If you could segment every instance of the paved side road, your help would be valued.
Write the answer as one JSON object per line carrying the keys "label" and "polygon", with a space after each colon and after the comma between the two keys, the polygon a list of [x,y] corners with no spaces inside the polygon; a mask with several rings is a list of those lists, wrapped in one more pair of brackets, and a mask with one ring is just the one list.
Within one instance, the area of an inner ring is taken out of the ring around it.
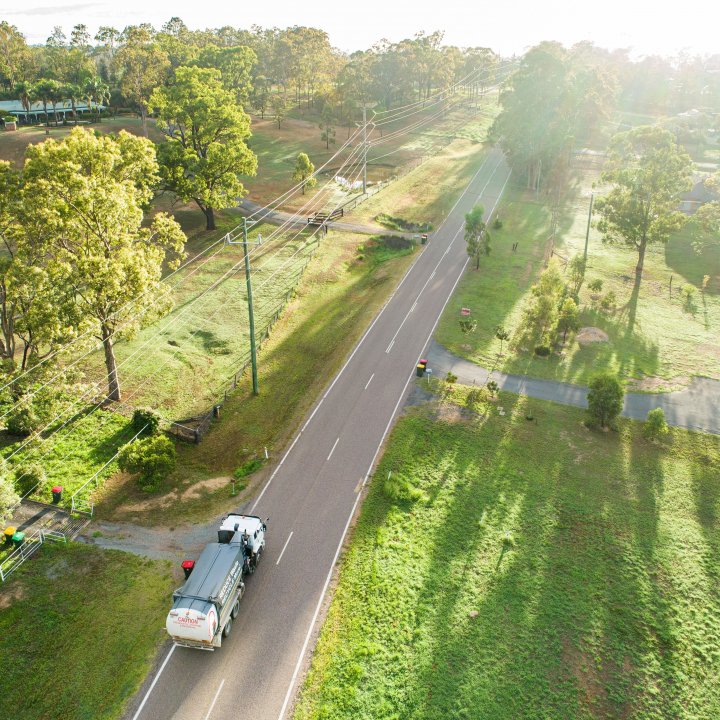
{"label": "paved side road", "polygon": [[[720,381],[704,378],[694,378],[689,387],[679,391],[668,393],[628,393],[625,397],[623,415],[630,418],[644,420],[650,410],[659,407],[663,409],[668,425],[720,434]],[[428,353],[429,366],[437,373],[444,375],[451,371],[463,383],[484,385],[491,376],[503,390],[586,409],[588,388],[556,381],[531,378],[524,376],[493,372],[453,354],[433,340]]]}
{"label": "paved side road", "polygon": [[423,355],[442,311],[468,263],[463,236],[464,215],[479,201],[489,210],[495,207],[509,179],[509,171],[500,152],[491,150],[444,223],[420,251],[413,265],[314,407],[258,497],[244,510],[269,518],[267,551],[257,573],[248,578],[247,590],[230,636],[218,651],[211,653],[173,647],[163,655],[158,672],[148,679],[126,715],[133,720],[224,720],[246,716],[255,720],[281,720],[288,717],[308,657],[314,645],[319,616],[342,544],[383,444],[414,378],[417,361]]}

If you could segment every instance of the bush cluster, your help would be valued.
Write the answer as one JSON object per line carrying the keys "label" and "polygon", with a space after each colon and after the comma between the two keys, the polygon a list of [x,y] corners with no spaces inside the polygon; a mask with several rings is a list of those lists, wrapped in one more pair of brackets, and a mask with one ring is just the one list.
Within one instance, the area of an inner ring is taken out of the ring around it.
{"label": "bush cluster", "polygon": [[140,487],[144,492],[153,492],[158,489],[162,480],[174,470],[176,462],[176,453],[174,443],[164,435],[157,434],[141,439],[137,439],[121,448],[118,458],[118,463],[121,470],[138,475],[137,480]]}

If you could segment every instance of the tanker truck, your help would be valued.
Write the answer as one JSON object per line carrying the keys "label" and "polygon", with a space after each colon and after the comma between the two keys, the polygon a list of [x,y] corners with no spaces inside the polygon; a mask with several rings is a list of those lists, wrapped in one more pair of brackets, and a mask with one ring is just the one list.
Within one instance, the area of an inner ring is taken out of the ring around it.
{"label": "tanker truck", "polygon": [[218,530],[218,542],[207,544],[197,561],[186,560],[182,563],[185,579],[185,584],[173,593],[173,604],[166,621],[166,629],[175,643],[182,646],[211,651],[221,646],[222,640],[228,636],[240,609],[240,602],[245,590],[244,576],[254,572],[265,547],[265,534],[268,523],[258,517],[233,513],[224,518]]}

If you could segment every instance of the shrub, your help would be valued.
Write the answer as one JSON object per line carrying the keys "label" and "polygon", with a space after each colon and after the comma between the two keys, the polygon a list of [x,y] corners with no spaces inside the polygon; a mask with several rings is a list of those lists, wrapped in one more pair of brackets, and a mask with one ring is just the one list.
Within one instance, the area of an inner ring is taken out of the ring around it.
{"label": "shrub", "polygon": [[41,422],[32,404],[28,401],[20,400],[12,408],[6,418],[6,424],[7,430],[11,435],[24,436],[30,435],[42,426]]}
{"label": "shrub", "polygon": [[605,310],[609,310],[613,309],[616,305],[617,300],[615,292],[611,290],[607,292],[600,302],[601,308]]}
{"label": "shrub", "polygon": [[449,384],[453,384],[453,383],[457,382],[458,378],[454,373],[450,372],[448,372],[445,378],[445,382]]}
{"label": "shrub", "polygon": [[497,216],[493,223],[493,229],[497,230],[502,229],[503,225],[503,224],[502,220],[498,217]]}
{"label": "shrub", "polygon": [[154,435],[158,432],[161,419],[160,415],[154,410],[150,408],[137,408],[133,414],[131,424],[136,433],[141,433],[144,435]]}
{"label": "shrub", "polygon": [[32,463],[26,466],[20,466],[16,473],[15,484],[17,490],[21,496],[24,496],[36,487],[45,485],[47,480],[47,476],[43,467],[37,463]]}
{"label": "shrub", "polygon": [[24,395],[17,400],[6,419],[7,430],[11,435],[28,436],[43,428],[56,417],[63,395],[58,390],[47,387],[42,389],[32,387],[27,390],[33,394]]}
{"label": "shrub", "polygon": [[658,441],[668,434],[669,430],[662,408],[656,408],[648,412],[647,418],[643,426],[643,436],[647,439],[653,441]]}
{"label": "shrub", "polygon": [[593,425],[598,424],[603,428],[612,426],[622,410],[624,395],[624,390],[621,382],[617,377],[608,373],[604,373],[595,376],[589,384],[588,403],[588,411]]}
{"label": "shrub", "polygon": [[603,279],[596,278],[588,284],[588,289],[593,292],[597,293],[601,292],[603,285]]}
{"label": "shrub", "polygon": [[10,509],[16,505],[20,498],[15,489],[13,482],[6,472],[3,466],[0,476],[0,523],[4,526],[5,521],[9,519]]}
{"label": "shrub", "polygon": [[157,434],[146,438],[135,440],[121,448],[118,458],[119,467],[124,471],[138,475],[138,483],[143,491],[152,492],[158,489],[161,482],[175,468],[176,458],[175,447],[171,440],[164,435]]}
{"label": "shrub", "polygon": [[465,401],[465,405],[467,409],[473,412],[477,412],[480,406],[484,399],[482,390],[478,388],[474,388],[468,392]]}
{"label": "shrub", "polygon": [[499,392],[500,388],[497,382],[492,380],[487,383],[487,388],[492,398],[496,396],[495,395]]}
{"label": "shrub", "polygon": [[233,476],[237,481],[253,473],[259,469],[264,465],[265,461],[263,458],[255,458],[243,464],[234,471]]}
{"label": "shrub", "polygon": [[548,357],[551,353],[551,348],[546,345],[540,345],[535,347],[534,352],[537,356],[542,357]]}
{"label": "shrub", "polygon": [[423,497],[423,492],[412,484],[409,480],[400,474],[395,473],[390,473],[383,486],[383,490],[388,498],[395,501],[408,501],[413,502],[419,500]]}

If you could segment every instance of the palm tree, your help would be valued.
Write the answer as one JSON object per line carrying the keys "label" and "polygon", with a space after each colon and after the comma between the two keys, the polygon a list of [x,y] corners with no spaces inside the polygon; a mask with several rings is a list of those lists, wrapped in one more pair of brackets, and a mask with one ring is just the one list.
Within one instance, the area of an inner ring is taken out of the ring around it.
{"label": "palm tree", "polygon": [[49,95],[49,99],[53,107],[53,111],[56,128],[58,125],[58,119],[56,107],[58,103],[62,102],[66,99],[65,89],[59,82],[53,81],[54,84]]}
{"label": "palm tree", "polygon": [[46,122],[46,126],[49,127],[50,125],[49,117],[47,109],[48,102],[52,102],[54,106],[57,101],[52,99],[56,94],[60,84],[56,81],[51,79],[42,79],[35,84],[35,94],[39,97],[43,104]]}
{"label": "palm tree", "polygon": [[102,81],[101,77],[96,76],[86,79],[83,88],[84,97],[90,109],[94,101],[97,111],[97,121],[101,123],[100,105],[109,103],[110,91],[108,85]]}
{"label": "palm tree", "polygon": [[66,98],[70,99],[73,114],[74,124],[77,125],[77,113],[76,109],[77,101],[83,97],[83,89],[79,86],[75,84],[68,84],[63,88],[63,92]]}
{"label": "palm tree", "polygon": [[29,121],[29,115],[33,101],[36,95],[34,86],[29,81],[21,81],[15,85],[15,91],[20,102],[27,115],[28,123]]}

